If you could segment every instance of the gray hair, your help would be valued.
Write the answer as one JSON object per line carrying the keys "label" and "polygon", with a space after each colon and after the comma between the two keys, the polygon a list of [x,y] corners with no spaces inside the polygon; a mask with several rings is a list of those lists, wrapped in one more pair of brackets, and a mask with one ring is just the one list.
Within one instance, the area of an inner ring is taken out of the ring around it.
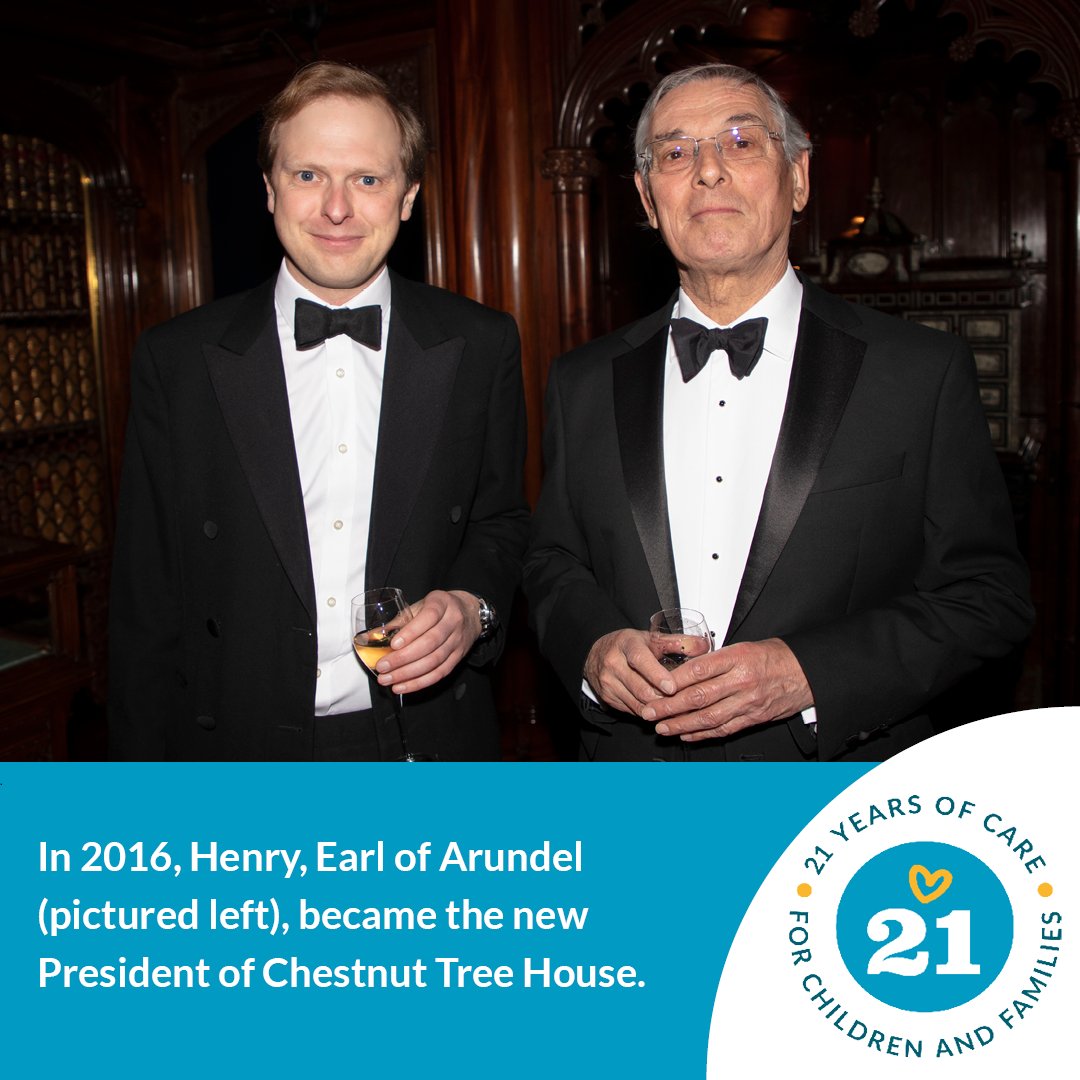
{"label": "gray hair", "polygon": [[657,105],[667,94],[688,84],[702,81],[721,80],[737,86],[753,86],[764,96],[772,113],[772,121],[781,140],[784,156],[788,162],[794,162],[801,152],[811,150],[811,144],[801,125],[777,91],[753,71],[734,65],[719,63],[711,63],[686,68],[668,75],[654,88],[641,113],[635,132],[635,169],[644,176],[648,171],[650,160],[648,154],[652,121]]}

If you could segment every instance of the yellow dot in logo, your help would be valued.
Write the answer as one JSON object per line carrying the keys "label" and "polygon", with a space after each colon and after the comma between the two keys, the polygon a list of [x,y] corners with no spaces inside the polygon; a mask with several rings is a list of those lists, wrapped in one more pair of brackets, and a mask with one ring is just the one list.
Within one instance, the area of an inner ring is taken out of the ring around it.
{"label": "yellow dot in logo", "polygon": [[810,896],[812,892],[812,887],[806,883],[800,883],[797,888],[797,892],[798,896],[804,898]]}
{"label": "yellow dot in logo", "polygon": [[1038,886],[1038,892],[1040,896],[1045,898],[1051,896],[1053,892],[1052,884],[1044,882]]}

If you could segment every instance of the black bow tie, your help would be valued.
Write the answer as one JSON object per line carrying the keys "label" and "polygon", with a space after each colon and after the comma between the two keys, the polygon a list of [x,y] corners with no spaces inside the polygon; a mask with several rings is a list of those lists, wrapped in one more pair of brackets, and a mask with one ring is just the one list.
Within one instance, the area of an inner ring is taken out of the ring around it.
{"label": "black bow tie", "polygon": [[671,334],[684,382],[688,382],[703,369],[714,349],[724,349],[728,355],[731,372],[738,380],[750,374],[762,354],[768,319],[763,317],[743,321],[727,329],[707,328],[690,319],[678,318],[671,321]]}
{"label": "black bow tie", "polygon": [[357,308],[332,309],[305,299],[297,299],[295,304],[294,323],[295,342],[298,349],[306,349],[321,344],[328,338],[344,333],[355,341],[376,350],[381,346],[381,307],[374,305]]}

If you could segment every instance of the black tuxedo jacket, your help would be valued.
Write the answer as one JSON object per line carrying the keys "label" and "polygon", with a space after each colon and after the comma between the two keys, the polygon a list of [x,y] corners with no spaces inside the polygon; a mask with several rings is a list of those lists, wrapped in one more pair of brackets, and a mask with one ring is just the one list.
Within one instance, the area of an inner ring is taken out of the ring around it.
{"label": "black tuxedo jacket", "polygon": [[[254,291],[199,308],[143,335],[132,368],[132,398],[119,506],[110,610],[110,737],[114,757],[141,759],[305,759],[311,757],[316,670],[316,605],[302,493],[296,460],[271,281]],[[453,294],[392,276],[391,308],[366,567],[367,587],[398,586],[414,601],[434,588],[471,590],[507,613],[518,581],[529,516],[521,485],[525,438],[518,334],[512,319]],[[412,750],[446,759],[488,759],[498,757],[498,728],[484,667],[501,649],[501,635],[476,647],[466,662],[438,686],[410,696],[406,710]],[[375,707],[383,726],[390,710],[387,695],[375,694]]]}
{"label": "black tuxedo jacket", "polygon": [[[787,403],[756,530],[725,641],[784,638],[804,668],[818,709],[817,734],[798,717],[753,728],[730,739],[688,744],[655,736],[651,724],[585,704],[584,754],[597,759],[879,760],[931,733],[925,710],[935,697],[986,660],[1007,653],[1031,628],[1027,572],[1016,546],[1010,507],[981,409],[971,353],[960,339],[844,302],[807,282]],[[652,612],[679,604],[666,507],[662,426],[668,308],[558,359],[551,372],[546,407],[545,478],[525,567],[525,588],[542,649],[576,701],[587,651],[603,634],[627,627],[646,628]]]}

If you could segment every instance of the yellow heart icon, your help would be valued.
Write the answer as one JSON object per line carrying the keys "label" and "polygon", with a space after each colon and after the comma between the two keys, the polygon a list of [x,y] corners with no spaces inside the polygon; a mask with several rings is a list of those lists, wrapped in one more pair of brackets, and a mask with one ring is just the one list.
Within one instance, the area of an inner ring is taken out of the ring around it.
{"label": "yellow heart icon", "polygon": [[[923,904],[929,903],[943,895],[951,886],[953,879],[952,873],[946,869],[940,869],[932,873],[924,866],[916,864],[909,869],[909,885],[915,897]],[[924,893],[920,885],[920,879],[925,883],[926,887],[932,891]],[[941,883],[934,888],[936,881]]]}

